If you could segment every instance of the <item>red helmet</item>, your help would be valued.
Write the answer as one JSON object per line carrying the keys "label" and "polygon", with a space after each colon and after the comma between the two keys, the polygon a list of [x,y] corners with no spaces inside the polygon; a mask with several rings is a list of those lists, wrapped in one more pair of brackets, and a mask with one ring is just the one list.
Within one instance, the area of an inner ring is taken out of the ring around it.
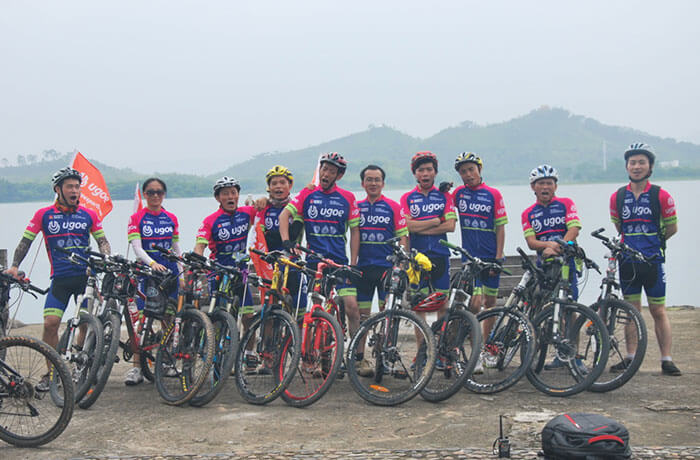
{"label": "red helmet", "polygon": [[422,151],[424,152],[419,152],[414,155],[411,160],[411,169],[414,174],[417,168],[422,164],[428,162],[432,162],[436,172],[438,171],[438,162],[437,158],[435,154],[429,151]]}
{"label": "red helmet", "polygon": [[414,297],[412,304],[412,310],[419,312],[434,312],[439,310],[443,307],[447,300],[447,295],[442,292],[434,292],[427,296],[421,295],[418,298]]}
{"label": "red helmet", "polygon": [[347,162],[341,155],[336,152],[329,152],[322,155],[320,159],[320,163],[322,164],[326,162],[333,165],[337,167],[340,173],[345,173],[347,166]]}

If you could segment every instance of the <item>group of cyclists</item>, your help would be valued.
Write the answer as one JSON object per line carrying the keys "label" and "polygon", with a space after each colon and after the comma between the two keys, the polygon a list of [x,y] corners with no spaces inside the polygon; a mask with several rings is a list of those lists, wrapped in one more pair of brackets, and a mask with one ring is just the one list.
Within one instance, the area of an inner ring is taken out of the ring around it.
{"label": "group of cyclists", "polygon": [[[294,251],[304,237],[309,249],[339,264],[358,266],[363,275],[335,287],[342,298],[350,336],[369,315],[375,291],[382,309],[385,297],[383,275],[391,266],[389,241],[399,237],[401,246],[422,252],[433,264],[429,275],[431,288],[444,293],[450,288],[449,249],[440,243],[459,225],[463,248],[474,257],[501,265],[504,261],[505,224],[509,221],[501,192],[483,182],[484,161],[472,152],[459,153],[453,165],[463,183],[452,192],[452,183],[444,182],[437,186],[438,160],[434,153],[427,151],[414,154],[409,165],[418,185],[401,196],[399,203],[383,195],[386,173],[379,165],[367,165],[359,174],[366,197],[358,201],[353,193],[338,186],[347,169],[347,161],[336,151],[320,156],[317,185],[309,184],[292,198],[294,176],[288,168],[276,164],[266,175],[268,196],[248,205],[240,205],[241,184],[234,177],[221,177],[212,188],[219,209],[204,218],[195,238],[194,252],[203,256],[208,248],[210,258],[225,266],[241,266],[240,254],[246,252],[249,233],[258,221],[268,249]],[[655,151],[647,144],[634,143],[623,153],[630,182],[610,195],[610,216],[625,243],[654,261],[646,264],[630,258],[620,260],[620,282],[625,299],[641,310],[641,290],[646,293],[660,350],[662,374],[676,376],[682,374],[671,358],[671,327],[665,311],[665,242],[678,231],[675,204],[668,192],[649,182],[655,161]],[[69,167],[57,171],[51,180],[57,201],[37,211],[25,230],[6,273],[17,277],[19,268],[37,234],[42,231],[51,267],[51,286],[45,302],[43,340],[56,348],[58,327],[68,302],[84,291],[87,279],[84,268],[67,262],[63,249],[88,257],[91,234],[100,252],[107,255],[112,250],[96,214],[80,205],[81,172]],[[554,240],[575,241],[582,226],[573,200],[555,195],[559,178],[556,168],[545,164],[532,169],[528,179],[537,201],[520,214],[527,247],[538,253],[538,263],[561,253],[561,245]],[[181,268],[157,250],[157,246],[181,255],[178,218],[162,206],[168,187],[160,178],[149,178],[141,186],[147,205],[128,219],[128,242],[136,257],[156,271],[182,272]],[[483,272],[476,281],[470,309],[475,312],[495,306],[499,284],[499,271]],[[292,271],[287,285],[301,312],[305,309],[307,282],[300,271]],[[244,321],[254,311],[251,290],[238,287]],[[125,383],[132,386],[144,381],[136,358],[133,367],[126,374]],[[565,267],[574,298],[578,295],[576,262]],[[356,354],[358,374],[371,375],[373,369],[361,352]],[[47,391],[49,383],[47,373],[36,389]],[[546,366],[564,365],[555,359]],[[629,361],[636,351],[628,349]],[[483,371],[479,362],[474,373]],[[177,284],[171,295],[177,296]]]}

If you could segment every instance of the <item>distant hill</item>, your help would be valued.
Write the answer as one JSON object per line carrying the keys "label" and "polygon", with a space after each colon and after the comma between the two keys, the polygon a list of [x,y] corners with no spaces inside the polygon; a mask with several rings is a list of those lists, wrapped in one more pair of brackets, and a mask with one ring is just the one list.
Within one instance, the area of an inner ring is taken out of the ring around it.
{"label": "distant hill", "polygon": [[[563,181],[588,182],[621,181],[627,179],[621,154],[631,142],[647,142],[656,149],[659,162],[669,162],[677,166],[664,168],[660,163],[655,169],[654,177],[664,179],[700,178],[700,145],[655,136],[629,128],[605,125],[593,119],[571,113],[563,109],[544,106],[525,115],[500,123],[483,126],[469,121],[445,129],[426,139],[416,138],[387,126],[370,126],[367,130],[306,148],[287,152],[263,153],[220,172],[206,177],[186,174],[170,174],[160,175],[168,184],[171,197],[209,195],[215,179],[225,174],[241,180],[243,193],[265,193],[264,174],[275,164],[287,165],[294,172],[297,184],[309,182],[319,153],[338,150],[350,163],[343,183],[346,188],[359,188],[359,171],[369,163],[378,164],[387,170],[387,187],[406,188],[415,184],[409,168],[410,158],[416,151],[431,150],[438,156],[440,164],[438,180],[458,180],[452,166],[455,156],[461,151],[474,151],[485,160],[484,175],[490,183],[524,183],[531,168],[542,163],[550,163],[559,169]],[[47,183],[52,173],[69,162],[73,154],[66,154],[55,159],[25,165],[0,168],[0,201],[24,201],[34,199],[50,199],[52,195]],[[130,198],[133,194],[134,182],[146,178],[127,168],[116,168],[94,161],[104,174],[114,199]],[[607,151],[606,171],[603,166],[603,145]]]}

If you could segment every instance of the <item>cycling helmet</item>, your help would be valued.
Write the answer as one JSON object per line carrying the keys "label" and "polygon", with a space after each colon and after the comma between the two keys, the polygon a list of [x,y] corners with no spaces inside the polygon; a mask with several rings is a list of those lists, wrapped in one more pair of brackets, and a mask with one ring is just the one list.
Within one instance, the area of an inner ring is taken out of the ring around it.
{"label": "cycling helmet", "polygon": [[651,166],[654,166],[655,156],[654,151],[650,145],[643,143],[632,143],[625,152],[624,155],[625,162],[627,162],[630,156],[640,154],[646,155],[648,159]]}
{"label": "cycling helmet", "polygon": [[478,167],[480,171],[483,167],[483,163],[480,157],[475,154],[471,152],[462,152],[456,157],[454,166],[456,171],[459,171],[460,166],[465,163],[475,163]]}
{"label": "cycling helmet", "polygon": [[53,186],[60,186],[66,178],[72,178],[77,179],[82,184],[82,176],[80,172],[75,169],[71,167],[66,167],[59,170],[53,175],[52,180]]}
{"label": "cycling helmet", "polygon": [[438,171],[438,162],[437,158],[435,154],[429,151],[424,151],[422,152],[418,152],[412,157],[411,162],[411,170],[414,175],[416,170],[421,164],[428,162],[432,162],[436,172]]}
{"label": "cycling helmet", "polygon": [[537,167],[531,171],[529,176],[530,180],[530,185],[541,179],[549,178],[553,178],[557,183],[558,179],[558,174],[557,170],[553,167],[549,165],[544,164]]}
{"label": "cycling helmet", "polygon": [[216,181],[213,187],[214,195],[217,196],[219,191],[224,188],[231,187],[235,187],[240,193],[240,186],[239,181],[233,178],[227,176],[223,176],[223,177]]}
{"label": "cycling helmet", "polygon": [[447,295],[442,292],[434,292],[429,295],[425,296],[425,294],[419,293],[412,299],[412,309],[417,312],[434,312],[440,310],[444,305],[447,300]]}
{"label": "cycling helmet", "polygon": [[325,162],[333,165],[337,167],[340,173],[344,173],[347,168],[347,162],[341,155],[336,152],[329,152],[323,154],[320,159],[320,163],[322,164]]}
{"label": "cycling helmet", "polygon": [[294,180],[292,172],[287,168],[283,166],[279,165],[275,165],[267,172],[266,176],[266,180],[269,186],[269,184],[272,178],[276,176],[280,176],[284,177],[290,181],[292,184]]}

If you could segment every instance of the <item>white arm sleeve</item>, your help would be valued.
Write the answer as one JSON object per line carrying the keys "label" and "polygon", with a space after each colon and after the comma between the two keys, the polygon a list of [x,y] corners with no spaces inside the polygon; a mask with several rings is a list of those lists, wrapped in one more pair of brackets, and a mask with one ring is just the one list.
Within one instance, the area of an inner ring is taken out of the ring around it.
{"label": "white arm sleeve", "polygon": [[153,259],[147,254],[143,248],[141,243],[141,239],[133,239],[130,243],[132,247],[137,258],[143,262],[149,265],[153,262]]}

